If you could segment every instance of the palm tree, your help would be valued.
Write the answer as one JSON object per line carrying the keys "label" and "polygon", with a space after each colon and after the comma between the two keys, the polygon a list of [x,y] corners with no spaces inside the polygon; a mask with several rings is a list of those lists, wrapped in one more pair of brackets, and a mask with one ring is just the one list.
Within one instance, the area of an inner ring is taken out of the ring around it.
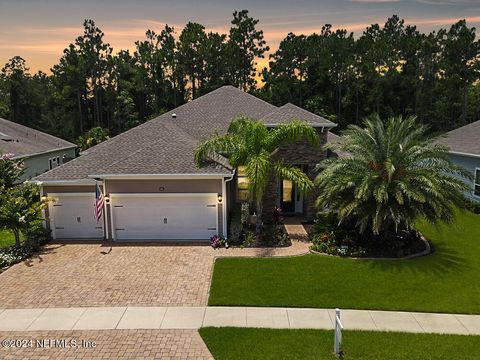
{"label": "palm tree", "polygon": [[340,150],[347,152],[348,156],[327,160],[318,167],[322,169],[315,181],[318,187],[317,205],[329,208],[336,212],[340,220],[354,219],[361,233],[370,228],[374,234],[410,229],[416,220],[422,218],[434,223],[439,220],[449,222],[454,218],[454,206],[463,206],[464,202],[463,192],[468,186],[461,180],[462,176],[469,178],[468,173],[450,161],[445,147],[435,144],[436,137],[424,135],[427,129],[424,125],[417,123],[415,117],[392,117],[384,124],[377,114],[364,121],[364,128],[353,125],[348,127],[339,146]]}
{"label": "palm tree", "polygon": [[248,189],[250,200],[255,203],[258,218],[262,217],[263,208],[262,202],[266,187],[271,175],[274,174],[282,178],[295,182],[300,192],[305,193],[313,189],[313,182],[299,169],[274,158],[275,151],[282,145],[298,140],[305,140],[313,146],[319,146],[319,139],[315,129],[305,122],[295,121],[280,125],[273,129],[269,129],[262,123],[246,117],[240,117],[233,120],[226,135],[216,135],[200,144],[195,155],[195,162],[200,168],[208,160],[214,158],[217,153],[228,158],[231,165],[235,168],[244,166],[246,175],[249,180]]}

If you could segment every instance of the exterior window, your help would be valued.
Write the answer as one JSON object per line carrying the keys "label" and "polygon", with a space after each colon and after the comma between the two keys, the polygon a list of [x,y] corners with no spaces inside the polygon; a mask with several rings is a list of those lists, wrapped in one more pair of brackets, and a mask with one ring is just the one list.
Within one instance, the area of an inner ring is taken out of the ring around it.
{"label": "exterior window", "polygon": [[480,197],[480,168],[476,168],[475,171],[474,186],[474,190],[473,192],[475,196]]}
{"label": "exterior window", "polygon": [[284,179],[283,182],[282,201],[283,202],[290,202],[292,201],[293,187],[293,182],[290,180]]}
{"label": "exterior window", "polygon": [[55,158],[50,158],[49,161],[49,168],[50,170],[60,165],[60,158],[58,157],[53,157]]}
{"label": "exterior window", "polygon": [[248,201],[249,194],[248,191],[249,180],[246,175],[245,172],[245,167],[240,165],[237,169],[237,201],[241,202]]}

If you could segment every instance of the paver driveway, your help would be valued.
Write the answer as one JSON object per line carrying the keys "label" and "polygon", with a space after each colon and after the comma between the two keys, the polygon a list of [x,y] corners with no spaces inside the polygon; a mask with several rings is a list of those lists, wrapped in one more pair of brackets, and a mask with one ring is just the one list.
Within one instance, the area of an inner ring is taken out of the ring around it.
{"label": "paver driveway", "polygon": [[[0,347],[0,358],[7,360],[22,359],[26,360],[51,359],[113,359],[123,360],[130,359],[164,359],[178,359],[209,360],[213,359],[206,346],[203,342],[197,331],[191,330],[105,330],[101,331],[56,331],[20,332],[0,332],[0,339],[15,339],[32,341],[31,346],[20,348]],[[67,344],[72,344],[72,340],[76,341],[79,347],[60,348],[53,345],[49,348],[41,348],[37,346],[37,340],[49,340],[47,339],[65,340]],[[95,348],[85,348],[80,346],[85,339],[96,344]]]}
{"label": "paver driveway", "polygon": [[181,306],[206,305],[214,256],[214,251],[208,246],[183,245],[163,246],[157,244],[150,246],[144,244],[126,245],[114,245],[110,254],[101,254],[110,248],[99,243],[85,244],[62,244],[54,243],[45,247],[43,252],[22,263],[15,265],[0,275],[0,304],[4,308],[57,307],[84,306],[123,306],[127,305],[156,306],[174,305]]}

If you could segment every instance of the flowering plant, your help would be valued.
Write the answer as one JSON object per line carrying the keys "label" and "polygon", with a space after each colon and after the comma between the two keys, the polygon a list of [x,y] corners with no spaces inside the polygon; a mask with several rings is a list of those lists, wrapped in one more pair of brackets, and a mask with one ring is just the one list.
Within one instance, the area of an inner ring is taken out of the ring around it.
{"label": "flowering plant", "polygon": [[0,155],[0,191],[4,191],[14,186],[19,182],[19,178],[23,175],[24,169],[22,160],[14,159],[14,154],[8,153]]}
{"label": "flowering plant", "polygon": [[283,221],[282,213],[282,209],[278,206],[275,205],[273,208],[272,213],[273,221],[276,225],[277,224]]}
{"label": "flowering plant", "polygon": [[215,249],[223,247],[228,248],[229,246],[227,240],[222,237],[218,235],[213,235],[210,239],[210,243],[212,247],[213,248]]}

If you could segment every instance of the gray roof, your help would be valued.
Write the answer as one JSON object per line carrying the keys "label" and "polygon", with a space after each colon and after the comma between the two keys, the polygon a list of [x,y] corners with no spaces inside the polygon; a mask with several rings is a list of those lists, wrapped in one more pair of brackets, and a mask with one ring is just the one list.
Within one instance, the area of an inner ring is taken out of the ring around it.
{"label": "gray roof", "polygon": [[455,152],[473,155],[480,155],[480,120],[459,128],[458,128],[447,133],[444,138],[441,138],[438,142],[449,147],[451,152]]}
{"label": "gray roof", "polygon": [[150,121],[112,138],[93,147],[79,157],[63,165],[38,176],[35,180],[75,180],[88,178],[89,175],[105,175],[160,174],[224,174],[230,172],[227,168],[217,163],[213,163],[201,168],[197,168],[194,163],[194,153],[199,141],[192,138],[171,121],[161,121],[161,117]]}
{"label": "gray roof", "polygon": [[310,112],[297,106],[290,103],[288,103],[259,119],[263,122],[268,125],[276,125],[289,122],[293,120],[301,120],[306,122],[313,126],[320,127],[332,127],[336,126],[336,124],[320,116]]}
{"label": "gray roof", "polygon": [[[215,132],[222,134],[226,133],[233,118],[240,116],[247,116],[254,119],[260,119],[267,114],[276,111],[277,107],[268,103],[233,86],[224,86],[220,88],[172,110],[156,119],[168,120],[172,121],[192,137],[202,140],[209,138]],[[172,120],[172,114],[176,114],[176,118]]]}
{"label": "gray roof", "polygon": [[341,150],[340,151],[340,146],[342,139],[342,137],[333,133],[329,131],[327,135],[327,143],[329,143],[331,147],[330,146],[330,150],[334,153],[339,157],[346,157],[350,154],[346,152]]}
{"label": "gray roof", "polygon": [[177,174],[225,174],[231,172],[227,160],[219,156],[215,158],[215,162],[201,168],[197,168],[194,163],[194,153],[199,143],[216,132],[220,134],[226,133],[231,122],[234,117],[243,115],[264,121],[266,115],[275,112],[278,108],[256,97],[231,86],[224,86],[147,122],[118,135],[83,152],[81,156],[63,165],[38,176],[35,180],[73,180],[84,179],[91,175]]}
{"label": "gray roof", "polygon": [[23,157],[34,154],[48,152],[60,149],[77,147],[76,145],[67,141],[40,131],[33,129],[17,123],[0,118],[0,152],[5,153],[13,153],[17,157]]}

